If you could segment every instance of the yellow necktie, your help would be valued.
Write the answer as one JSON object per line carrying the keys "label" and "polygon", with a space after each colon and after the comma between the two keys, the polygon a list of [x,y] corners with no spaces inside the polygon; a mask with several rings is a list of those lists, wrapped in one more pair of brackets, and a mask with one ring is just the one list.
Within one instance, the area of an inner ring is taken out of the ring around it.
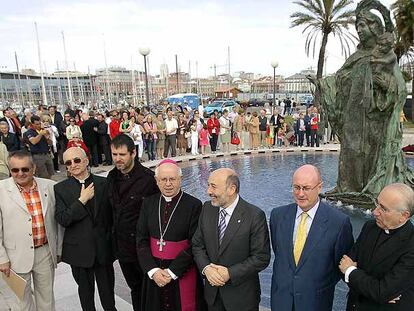
{"label": "yellow necktie", "polygon": [[301,256],[307,237],[307,230],[306,221],[309,215],[305,212],[301,213],[301,217],[297,232],[295,241],[294,246],[294,257],[296,265],[297,265]]}

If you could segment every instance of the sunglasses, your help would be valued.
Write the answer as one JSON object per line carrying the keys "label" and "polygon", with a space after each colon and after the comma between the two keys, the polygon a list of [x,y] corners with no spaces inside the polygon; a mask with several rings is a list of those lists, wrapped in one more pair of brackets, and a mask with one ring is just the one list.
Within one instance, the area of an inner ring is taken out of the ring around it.
{"label": "sunglasses", "polygon": [[24,173],[28,173],[30,170],[30,168],[26,167],[22,167],[24,168],[12,168],[9,170],[13,173],[19,173],[20,171]]}
{"label": "sunglasses", "polygon": [[72,160],[68,160],[64,162],[64,165],[68,167],[69,167],[73,164],[77,164],[81,163],[82,159],[80,158],[75,158]]}

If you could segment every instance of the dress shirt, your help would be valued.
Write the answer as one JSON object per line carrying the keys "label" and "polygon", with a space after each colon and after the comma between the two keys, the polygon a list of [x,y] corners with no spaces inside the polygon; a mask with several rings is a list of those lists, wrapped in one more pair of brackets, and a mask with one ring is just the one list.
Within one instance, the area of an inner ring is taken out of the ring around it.
{"label": "dress shirt", "polygon": [[[306,220],[307,234],[309,233],[310,229],[314,219],[319,206],[319,199],[316,204],[309,210],[307,212],[308,216]],[[298,206],[297,205],[297,210],[293,235],[293,239],[292,241],[293,245],[294,245],[296,238],[297,233],[300,221],[301,216],[303,212],[303,210]]]}
{"label": "dress shirt", "polygon": [[168,118],[165,120],[166,130],[166,134],[167,136],[171,135],[175,135],[177,131],[178,127],[178,123],[176,119],[172,118],[170,121]]}
{"label": "dress shirt", "polygon": [[[219,210],[219,216],[220,214],[220,212],[224,209],[226,212],[225,222],[226,224],[226,230],[228,225],[235,208],[237,205],[239,201],[239,195],[237,195],[236,199],[226,208],[220,207]],[[205,275],[205,269],[210,265],[208,265],[204,267],[202,271],[202,275]],[[220,220],[219,218],[218,223]],[[220,218],[220,216],[218,217]]]}
{"label": "dress shirt", "polygon": [[235,208],[237,206],[239,199],[239,195],[237,195],[236,199],[226,208],[220,207],[219,211],[219,215],[224,208],[226,212],[225,222],[226,224],[226,229],[228,225]]}

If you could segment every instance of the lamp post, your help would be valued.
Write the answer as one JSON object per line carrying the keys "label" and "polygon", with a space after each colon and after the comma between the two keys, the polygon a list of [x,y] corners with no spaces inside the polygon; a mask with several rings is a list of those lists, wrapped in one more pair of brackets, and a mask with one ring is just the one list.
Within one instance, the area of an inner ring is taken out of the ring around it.
{"label": "lamp post", "polygon": [[146,58],[148,54],[149,56],[150,50],[149,48],[140,48],[139,50],[140,54],[144,56],[144,60],[145,78],[146,96],[146,103],[148,108],[149,106],[149,92],[148,81],[147,66],[147,62]]}
{"label": "lamp post", "polygon": [[273,67],[273,106],[275,106],[275,90],[276,86],[275,83],[275,73],[276,69],[278,66],[278,62],[274,60],[274,61],[271,62],[271,66]]}

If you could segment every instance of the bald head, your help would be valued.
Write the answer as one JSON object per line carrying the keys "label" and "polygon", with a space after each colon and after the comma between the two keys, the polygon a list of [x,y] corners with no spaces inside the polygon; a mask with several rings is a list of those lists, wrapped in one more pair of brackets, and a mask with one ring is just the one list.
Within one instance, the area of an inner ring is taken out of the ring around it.
{"label": "bald head", "polygon": [[239,191],[240,186],[240,182],[238,176],[234,170],[227,168],[222,168],[216,170],[212,172],[208,180],[208,188],[207,192],[211,198],[211,202],[213,206],[219,206],[225,208],[229,206],[236,198]]}
{"label": "bald head", "polygon": [[86,179],[89,174],[88,167],[89,161],[85,152],[82,148],[76,147],[72,147],[68,149],[63,153],[63,160],[65,164],[70,175],[78,179]]}
{"label": "bald head", "polygon": [[77,157],[82,158],[86,158],[87,156],[85,152],[82,148],[78,147],[70,147],[63,153],[63,157],[64,161],[68,159],[71,159]]}
{"label": "bald head", "polygon": [[296,170],[293,176],[292,184],[293,196],[297,204],[302,210],[306,212],[312,208],[316,205],[319,199],[319,195],[322,189],[322,182],[320,173],[317,167],[308,164],[300,167]]}
{"label": "bald head", "polygon": [[298,178],[302,180],[305,179],[311,182],[313,182],[317,183],[322,181],[321,179],[321,175],[319,169],[315,166],[308,164],[307,164],[298,168],[295,172],[293,176],[293,180],[298,179]]}

